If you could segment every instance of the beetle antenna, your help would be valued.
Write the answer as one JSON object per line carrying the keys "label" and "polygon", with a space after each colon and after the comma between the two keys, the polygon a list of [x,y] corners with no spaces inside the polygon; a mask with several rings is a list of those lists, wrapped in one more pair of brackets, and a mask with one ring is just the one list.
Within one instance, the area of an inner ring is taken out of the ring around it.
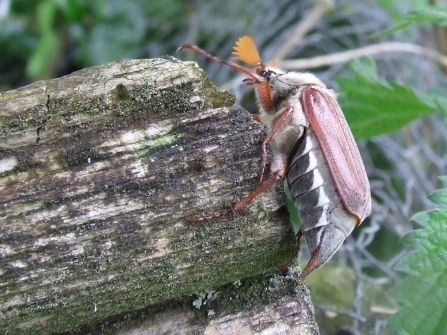
{"label": "beetle antenna", "polygon": [[193,44],[185,44],[178,50],[185,49],[189,49],[193,50],[212,61],[226,65],[253,78],[257,83],[264,82],[265,78],[246,68],[238,64],[232,62],[226,61],[222,59],[212,55],[204,50]]}

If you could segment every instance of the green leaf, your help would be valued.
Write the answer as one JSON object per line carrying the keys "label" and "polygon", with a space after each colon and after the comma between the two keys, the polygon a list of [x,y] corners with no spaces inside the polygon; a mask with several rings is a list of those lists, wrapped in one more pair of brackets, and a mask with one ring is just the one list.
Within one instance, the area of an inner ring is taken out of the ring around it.
{"label": "green leaf", "polygon": [[427,92],[427,99],[431,99],[431,100],[435,106],[436,105],[437,109],[442,112],[447,116],[447,98],[445,92],[445,88],[430,88]]}
{"label": "green leaf", "polygon": [[[402,6],[401,1],[397,0],[377,0],[378,4],[385,10],[387,14],[391,16],[393,20],[400,19],[402,18]],[[413,0],[406,3],[405,8],[409,11],[419,10],[424,9],[431,6],[427,0]]]}
{"label": "green leaf", "polygon": [[341,77],[337,78],[341,93],[339,98],[339,102],[355,138],[368,138],[391,132],[423,115],[437,110],[438,105],[435,99],[439,95],[429,97],[415,92],[411,87],[387,81],[379,77],[376,71],[373,60],[368,59],[361,62],[358,61],[351,63],[353,77]]}
{"label": "green leaf", "polygon": [[37,16],[38,24],[41,36],[36,48],[30,56],[28,61],[26,70],[29,77],[33,79],[36,79],[43,75],[47,69],[52,67],[54,59],[60,47],[60,42],[54,27],[54,22],[56,18],[57,8],[55,2],[52,0],[48,0],[39,4],[37,11]]}
{"label": "green leaf", "polygon": [[[414,216],[410,219],[419,223],[425,227],[431,222],[436,221],[434,222],[438,222],[438,225],[444,223],[444,219],[447,224],[447,212],[442,209],[435,209],[427,211],[421,212],[420,212],[414,215]],[[445,192],[446,189],[443,189],[442,192]]]}
{"label": "green leaf", "polygon": [[36,48],[30,57],[28,61],[27,68],[27,75],[31,78],[36,79],[43,75],[50,65],[54,65],[51,63],[54,59],[54,57],[57,52],[59,48],[59,40],[56,34],[48,33],[42,36]]}
{"label": "green leaf", "polygon": [[404,305],[388,322],[388,327],[406,334],[417,334],[432,335],[447,334],[447,277],[447,208],[445,204],[447,193],[447,189],[441,189],[431,194],[429,198],[442,207],[416,214],[412,219],[422,224],[424,228],[410,232],[403,238],[404,242],[412,246],[414,250],[402,258],[395,267],[409,275],[393,288],[392,295]]}
{"label": "green leaf", "polygon": [[[96,20],[102,23],[92,26],[87,36],[77,35],[82,44],[80,51],[79,57],[88,64],[104,64],[118,59],[127,58],[136,58],[141,47],[147,30],[147,25],[151,19],[145,16],[145,12],[143,9],[144,2],[138,1],[129,1],[110,0],[102,2],[91,2],[94,12],[97,16]],[[162,26],[158,29],[164,29]]]}
{"label": "green leaf", "polygon": [[381,32],[374,34],[372,37],[376,38],[385,36],[406,28],[411,25],[426,22],[434,23],[440,25],[447,26],[447,8],[433,6],[427,9],[414,11],[410,12],[408,16],[392,27]]}
{"label": "green leaf", "polygon": [[427,197],[431,200],[434,203],[442,207],[447,207],[447,191],[446,189],[442,189],[440,190],[435,191]]}

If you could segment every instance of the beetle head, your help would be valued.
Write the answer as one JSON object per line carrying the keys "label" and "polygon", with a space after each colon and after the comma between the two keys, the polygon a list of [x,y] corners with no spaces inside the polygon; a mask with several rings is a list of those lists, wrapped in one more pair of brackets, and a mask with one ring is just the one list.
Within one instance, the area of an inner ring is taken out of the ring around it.
{"label": "beetle head", "polygon": [[267,81],[272,92],[271,94],[274,95],[278,94],[283,95],[288,92],[293,91],[305,85],[314,85],[322,87],[326,87],[323,82],[313,75],[314,74],[303,72],[285,72],[279,69],[273,68],[267,68],[262,75]]}

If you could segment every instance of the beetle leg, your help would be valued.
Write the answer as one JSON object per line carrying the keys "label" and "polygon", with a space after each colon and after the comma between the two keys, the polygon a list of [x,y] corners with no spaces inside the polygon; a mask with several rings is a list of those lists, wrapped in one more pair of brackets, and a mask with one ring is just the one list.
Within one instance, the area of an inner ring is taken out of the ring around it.
{"label": "beetle leg", "polygon": [[223,216],[228,214],[237,212],[241,210],[248,204],[253,200],[260,194],[265,191],[272,186],[275,182],[284,177],[286,169],[286,165],[284,161],[277,167],[275,172],[266,180],[263,182],[254,190],[237,202],[232,205],[229,209],[217,212],[201,217],[188,219],[189,222],[200,222],[205,221]]}
{"label": "beetle leg", "polygon": [[263,141],[261,146],[262,150],[262,154],[261,169],[260,180],[259,182],[261,185],[263,180],[267,158],[267,144],[271,141],[273,137],[283,125],[287,123],[290,119],[294,110],[292,106],[286,108],[278,113],[282,115],[280,117],[269,131],[267,135]]}
{"label": "beetle leg", "polygon": [[339,248],[347,237],[349,236],[356,225],[357,217],[345,211],[345,210],[339,207],[335,207],[331,213],[331,223],[322,226],[309,229],[304,228],[305,230],[303,234],[306,239],[311,255],[310,260],[300,275],[300,278],[303,279],[313,271],[328,261]]}
{"label": "beetle leg", "polygon": [[296,239],[297,243],[296,250],[294,254],[286,263],[279,266],[278,267],[279,271],[284,272],[291,266],[295,263],[299,255],[300,251],[301,244],[301,240],[304,235],[304,233],[303,228],[300,228],[296,235]]}
{"label": "beetle leg", "polygon": [[[324,237],[317,248],[311,248],[311,257],[308,263],[299,276],[302,281],[305,277],[329,260],[329,259],[340,246],[347,236],[339,229],[331,223],[329,225],[322,227],[316,228],[316,230],[323,230],[323,233],[321,233]],[[284,264],[278,266],[279,271],[284,272],[295,263],[299,255],[301,242],[302,238],[310,239],[314,238],[318,234],[314,230],[306,231],[305,232],[302,226],[296,235],[297,245],[295,254]]]}
{"label": "beetle leg", "polygon": [[263,182],[254,190],[245,197],[240,200],[232,205],[231,210],[232,212],[236,212],[241,210],[242,209],[255,198],[260,194],[269,188],[278,180],[282,178],[283,177],[276,174],[272,174],[269,179],[268,179]]}

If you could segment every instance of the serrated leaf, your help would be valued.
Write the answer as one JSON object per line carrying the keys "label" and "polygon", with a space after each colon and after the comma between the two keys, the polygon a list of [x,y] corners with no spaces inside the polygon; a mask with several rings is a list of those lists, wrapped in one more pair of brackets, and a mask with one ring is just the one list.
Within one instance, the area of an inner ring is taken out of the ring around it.
{"label": "serrated leaf", "polygon": [[429,237],[431,233],[429,230],[425,229],[418,229],[413,231],[412,231],[405,235],[402,239],[402,243],[405,243],[410,245],[417,244],[422,248],[428,249],[432,248],[431,242],[429,238]]}
{"label": "serrated leaf", "polygon": [[381,32],[372,35],[373,38],[383,37],[384,36],[389,35],[395,32],[406,28],[411,25],[426,22],[437,23],[435,24],[447,26],[447,8],[433,6],[427,9],[415,11],[410,12],[408,16],[392,27]]}
{"label": "serrated leaf", "polygon": [[433,100],[415,92],[411,87],[394,83],[388,82],[378,76],[371,64],[366,62],[356,63],[352,66],[353,76],[349,78],[345,77],[338,78],[341,93],[339,99],[340,104],[355,138],[368,138],[391,132],[399,128],[423,115],[436,110],[436,105]]}
{"label": "serrated leaf", "polygon": [[443,189],[435,191],[428,196],[428,199],[434,203],[442,207],[447,207],[447,189]]}
{"label": "serrated leaf", "polygon": [[[396,269],[415,276],[424,274],[428,273],[432,273],[436,272],[439,267],[445,262],[447,255],[447,250],[445,250],[445,245],[439,245],[435,247],[431,245],[426,249],[422,249],[424,246],[420,246],[421,250],[415,252],[409,253],[406,257],[404,261],[400,261],[396,266]],[[429,243],[426,243],[426,247]]]}
{"label": "serrated leaf", "polygon": [[445,224],[442,224],[447,222],[447,212],[443,209],[435,209],[427,211],[421,212],[420,212],[414,215],[411,219],[412,220],[417,222],[422,225],[427,226],[433,223],[434,221],[438,225],[443,225]]}
{"label": "serrated leaf", "polygon": [[[388,326],[393,329],[406,334],[417,334],[432,335],[447,334],[447,277],[447,208],[443,207],[415,214],[412,219],[422,223],[425,228],[416,230],[409,233],[403,238],[404,242],[409,244],[415,249],[400,260],[396,266],[397,270],[410,274],[393,288],[392,295],[404,305],[388,322]],[[434,192],[431,196],[442,203],[445,199],[447,189]]]}
{"label": "serrated leaf", "polygon": [[[436,293],[436,286],[434,292],[429,292],[428,299],[424,299],[428,302],[424,309],[418,310],[406,307],[400,309],[398,314],[390,319],[388,326],[393,329],[400,331],[400,333],[415,335],[423,334],[426,335],[445,335],[447,327],[446,308],[439,304],[439,300],[437,296],[433,297],[433,293]],[[418,287],[412,288],[417,291]]]}
{"label": "serrated leaf", "polygon": [[[416,276],[409,276],[403,279],[399,285],[391,290],[392,295],[401,302],[405,304],[412,304],[422,299],[430,293],[432,283],[436,283],[440,277],[438,275],[434,275],[426,279],[421,286],[421,284]],[[415,287],[419,287],[418,291],[412,291]],[[408,294],[408,292],[412,292],[412,294]]]}

